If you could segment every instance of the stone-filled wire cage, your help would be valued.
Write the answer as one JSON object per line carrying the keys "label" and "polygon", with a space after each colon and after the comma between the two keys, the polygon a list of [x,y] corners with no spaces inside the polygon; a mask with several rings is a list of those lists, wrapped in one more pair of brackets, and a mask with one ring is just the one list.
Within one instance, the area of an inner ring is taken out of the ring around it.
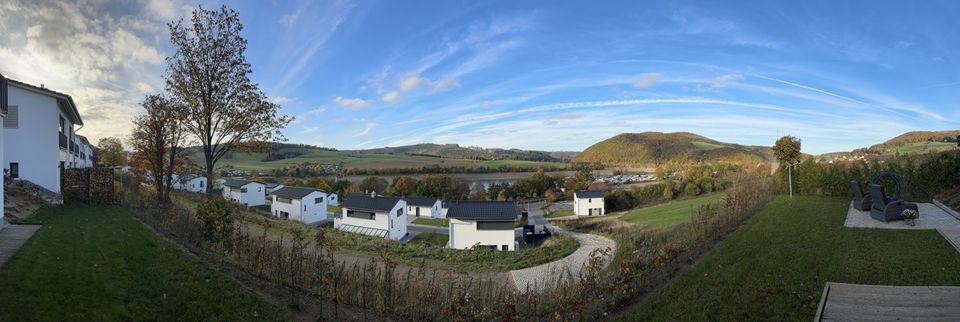
{"label": "stone-filled wire cage", "polygon": [[94,168],[76,168],[64,170],[62,195],[65,204],[79,204],[96,205],[113,204],[117,202],[114,173],[112,168],[100,167]]}

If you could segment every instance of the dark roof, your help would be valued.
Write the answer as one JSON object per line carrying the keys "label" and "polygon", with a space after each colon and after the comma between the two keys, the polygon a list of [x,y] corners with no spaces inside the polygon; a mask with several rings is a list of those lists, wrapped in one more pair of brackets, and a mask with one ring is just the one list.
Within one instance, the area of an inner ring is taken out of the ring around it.
{"label": "dark roof", "polygon": [[250,183],[254,183],[255,181],[239,179],[225,179],[224,186],[234,188],[239,188]]}
{"label": "dark roof", "polygon": [[89,145],[90,144],[88,139],[85,136],[81,135],[76,135],[76,136],[79,140],[85,144]]}
{"label": "dark roof", "polygon": [[395,197],[388,197],[380,196],[372,197],[368,194],[355,193],[349,196],[346,200],[341,202],[341,207],[344,208],[386,212],[392,210],[395,205],[403,199]]}
{"label": "dark roof", "polygon": [[515,201],[469,201],[459,200],[457,201],[451,201],[447,202],[449,209],[447,213],[447,218],[452,218],[470,220],[517,220],[517,206]]}
{"label": "dark roof", "polygon": [[575,197],[578,198],[603,198],[604,196],[604,192],[600,191],[591,191],[584,190],[580,191],[576,191],[575,193]]}
{"label": "dark roof", "polygon": [[74,118],[73,123],[80,125],[84,125],[78,110],[70,95],[51,90],[45,87],[40,87],[36,86],[12,79],[6,77],[8,83],[26,89],[44,93],[54,97],[58,98],[58,104],[62,103],[68,105],[66,109]]}
{"label": "dark roof", "polygon": [[405,197],[404,199],[409,205],[431,207],[439,200],[437,198],[423,197],[415,196],[413,197]]}
{"label": "dark roof", "polygon": [[293,187],[285,186],[282,188],[278,189],[270,194],[275,196],[293,199],[301,199],[306,196],[314,192],[320,192],[319,190],[311,188],[301,187]]}
{"label": "dark roof", "polygon": [[283,184],[275,183],[264,183],[265,187],[269,189],[275,188],[276,187],[281,185]]}

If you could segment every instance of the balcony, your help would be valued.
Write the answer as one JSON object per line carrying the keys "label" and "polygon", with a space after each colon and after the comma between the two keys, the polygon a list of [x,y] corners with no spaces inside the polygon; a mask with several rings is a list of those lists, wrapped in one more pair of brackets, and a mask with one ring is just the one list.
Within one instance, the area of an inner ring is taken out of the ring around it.
{"label": "balcony", "polygon": [[61,133],[60,132],[59,139],[59,147],[63,149],[67,149],[68,145],[67,144],[68,141],[66,136]]}

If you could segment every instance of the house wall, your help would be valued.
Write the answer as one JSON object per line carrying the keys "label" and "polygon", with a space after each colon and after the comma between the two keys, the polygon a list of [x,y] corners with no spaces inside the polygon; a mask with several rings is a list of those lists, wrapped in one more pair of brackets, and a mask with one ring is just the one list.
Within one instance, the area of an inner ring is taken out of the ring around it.
{"label": "house wall", "polygon": [[440,202],[438,201],[429,207],[409,205],[407,209],[408,216],[417,216],[417,209],[419,208],[420,212],[418,217],[431,218],[440,218],[441,211]]}
{"label": "house wall", "polygon": [[449,243],[447,247],[457,249],[469,249],[477,245],[483,246],[492,245],[496,246],[496,250],[502,250],[504,245],[507,245],[507,250],[511,251],[516,250],[515,243],[515,234],[514,229],[504,230],[477,230],[477,221],[462,220],[454,218],[450,218],[448,227],[449,231]]}
{"label": "house wall", "polygon": [[327,195],[327,204],[330,205],[335,206],[339,206],[339,199],[337,194],[331,193]]}
{"label": "house wall", "polygon": [[[4,114],[0,114],[0,160],[4,160],[4,132],[2,128],[2,122],[4,118]],[[0,205],[5,205],[4,194],[4,188],[6,184],[4,176],[0,176]],[[4,207],[0,207],[0,229],[2,229],[7,225],[4,214]]]}
{"label": "house wall", "polygon": [[[298,221],[309,224],[315,223],[327,219],[326,200],[326,195],[320,192],[313,192],[302,199],[292,199],[290,203],[286,203],[279,201],[277,196],[271,196],[271,213],[277,217],[281,217],[280,212],[286,212],[290,215],[289,219]],[[322,203],[315,203],[316,198],[320,198]]]}
{"label": "house wall", "polygon": [[205,192],[207,181],[205,177],[198,177],[182,183],[179,179],[174,179],[174,188],[176,189],[183,190],[200,193],[201,192]]}
{"label": "house wall", "polygon": [[246,193],[241,193],[241,189],[233,189],[229,187],[224,187],[223,192],[224,198],[236,203],[248,206],[249,207],[260,206],[265,204],[265,185],[254,182],[243,186],[248,189]]}
{"label": "house wall", "polygon": [[[371,220],[349,217],[346,215],[350,208],[343,208],[341,218],[336,221],[337,226],[344,224],[388,230],[387,238],[397,240],[403,238],[407,233],[407,206],[406,202],[401,200],[393,207],[389,213],[379,212],[375,212],[375,218]],[[399,210],[401,215],[396,215]]]}
{"label": "house wall", "polygon": [[597,209],[594,211],[594,215],[600,215],[605,214],[605,210],[603,198],[574,198],[574,211],[577,216],[590,216],[590,209]]}
{"label": "house wall", "polygon": [[19,178],[30,181],[56,193],[60,193],[60,175],[59,162],[66,159],[68,153],[59,149],[59,117],[61,113],[55,98],[19,88],[14,86],[8,86],[8,105],[18,107],[19,123],[17,128],[3,128],[3,147],[4,151],[3,168],[9,170],[11,162],[19,162]]}

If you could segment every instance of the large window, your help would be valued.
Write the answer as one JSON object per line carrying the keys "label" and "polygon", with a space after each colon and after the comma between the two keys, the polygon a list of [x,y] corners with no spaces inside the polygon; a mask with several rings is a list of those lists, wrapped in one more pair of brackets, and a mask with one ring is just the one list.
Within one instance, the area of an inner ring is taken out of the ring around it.
{"label": "large window", "polygon": [[323,198],[321,197],[317,198],[315,198],[315,204],[319,204],[323,203]]}
{"label": "large window", "polygon": [[514,230],[514,222],[510,221],[477,221],[477,230]]}
{"label": "large window", "polygon": [[285,203],[289,204],[291,203],[291,199],[287,198],[279,197],[277,197],[277,201],[281,203]]}
{"label": "large window", "polygon": [[363,212],[351,210],[348,210],[346,215],[348,217],[362,219],[371,220],[375,219],[375,213],[369,212]]}

